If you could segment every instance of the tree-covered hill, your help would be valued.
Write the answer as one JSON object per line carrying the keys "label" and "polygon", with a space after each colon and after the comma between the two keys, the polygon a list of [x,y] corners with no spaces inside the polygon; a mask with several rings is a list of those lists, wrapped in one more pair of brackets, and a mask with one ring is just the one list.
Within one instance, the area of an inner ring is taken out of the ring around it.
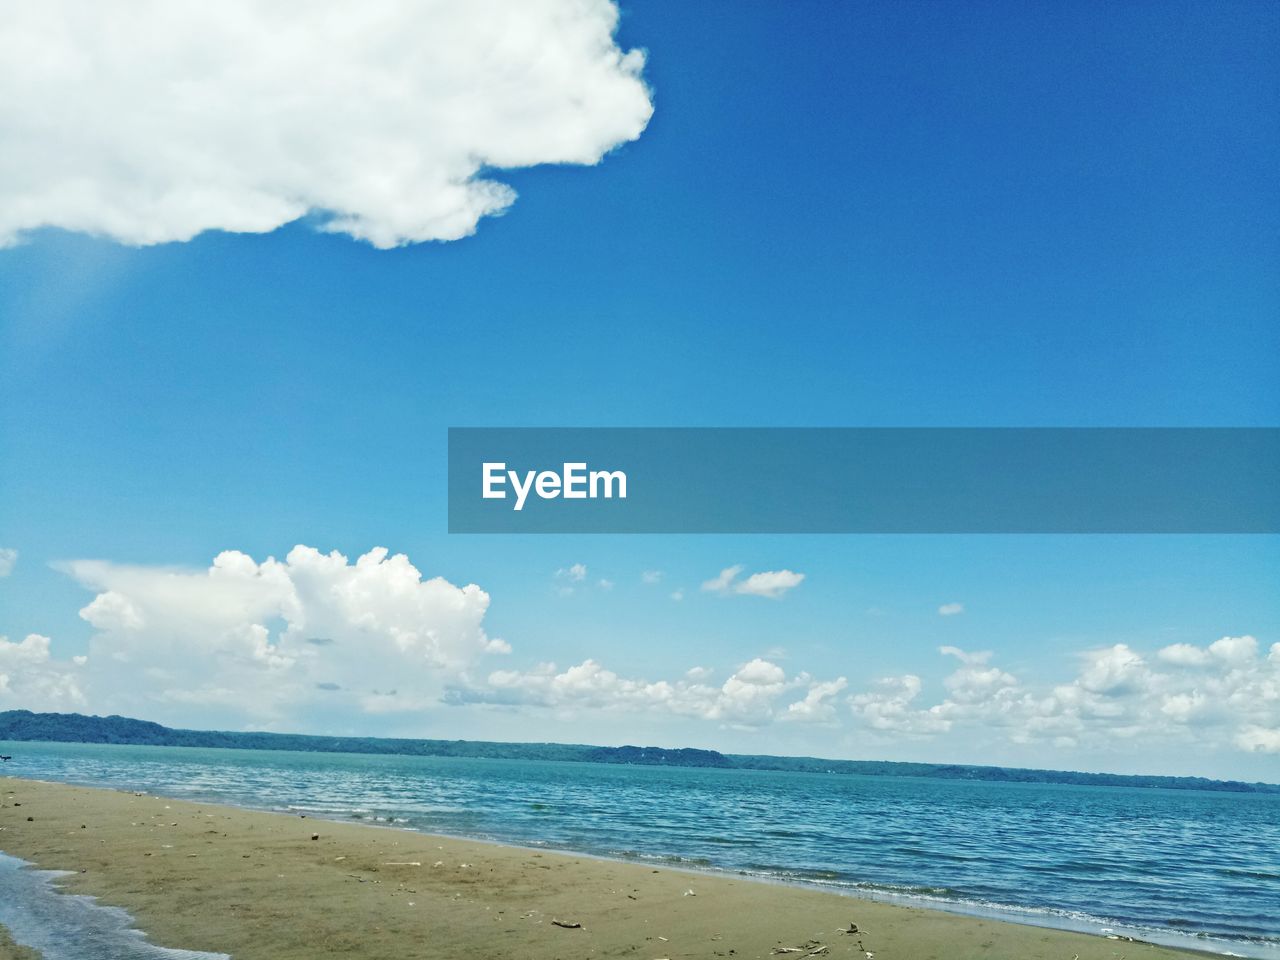
{"label": "tree-covered hill", "polygon": [[1139,787],[1262,793],[1280,793],[1280,785],[1210,780],[1206,778],[1111,774],[962,765],[723,754],[713,750],[629,746],[611,747],[571,744],[323,736],[258,732],[197,731],[170,728],[156,723],[118,716],[103,717],[18,710],[0,713],[0,741],[23,742],[39,741],[147,745],[170,747],[224,748],[583,762],[780,771],[818,774],[920,777],[933,779]]}

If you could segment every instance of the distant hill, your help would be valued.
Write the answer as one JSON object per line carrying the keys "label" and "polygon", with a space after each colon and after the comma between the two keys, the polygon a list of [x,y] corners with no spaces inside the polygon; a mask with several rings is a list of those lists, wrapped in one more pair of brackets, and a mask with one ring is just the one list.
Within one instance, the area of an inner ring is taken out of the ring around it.
{"label": "distant hill", "polygon": [[724,754],[711,750],[628,746],[610,747],[570,744],[321,736],[259,732],[196,731],[170,728],[156,723],[118,716],[105,717],[14,710],[0,713],[0,741],[40,741],[350,753],[562,761],[780,771],[821,774],[916,777],[933,779],[1139,787],[1280,794],[1280,785],[1211,780],[1206,778],[1110,774],[963,765]]}

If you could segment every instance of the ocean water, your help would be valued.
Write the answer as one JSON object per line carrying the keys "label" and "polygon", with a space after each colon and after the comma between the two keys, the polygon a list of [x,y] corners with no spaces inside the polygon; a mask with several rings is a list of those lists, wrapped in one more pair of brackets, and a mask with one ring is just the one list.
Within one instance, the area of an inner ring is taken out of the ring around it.
{"label": "ocean water", "polygon": [[188,799],[278,810],[696,869],[718,871],[1063,928],[1117,933],[1224,954],[1280,960],[1280,795],[926,780],[922,779],[571,763],[68,744],[9,743],[0,750],[15,757],[1,772],[15,776],[140,790]]}

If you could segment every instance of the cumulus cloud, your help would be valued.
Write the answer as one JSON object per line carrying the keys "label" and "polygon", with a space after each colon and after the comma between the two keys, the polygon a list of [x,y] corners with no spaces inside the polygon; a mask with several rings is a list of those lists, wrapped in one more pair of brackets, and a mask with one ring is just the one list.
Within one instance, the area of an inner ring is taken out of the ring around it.
{"label": "cumulus cloud", "polygon": [[354,713],[412,711],[437,704],[445,685],[488,655],[510,652],[508,643],[488,635],[482,626],[490,596],[476,585],[458,587],[440,578],[424,578],[406,556],[375,547],[352,563],[343,555],[298,545],[281,561],[270,557],[260,563],[238,550],[221,553],[203,571],[127,566],[95,561],[74,561],[60,567],[96,594],[79,613],[94,629],[85,670],[76,673],[76,687],[101,711],[167,716],[168,707],[204,708],[208,717],[252,718],[259,723],[297,714],[323,694],[327,709],[344,708]]}
{"label": "cumulus cloud", "polygon": [[[56,658],[49,638],[35,633],[15,642],[0,636],[0,708],[118,712],[189,726],[307,726],[308,715],[358,728],[361,715],[412,715],[447,704],[531,711],[564,723],[596,710],[636,723],[642,718],[675,718],[749,731],[776,724],[844,727],[844,743],[952,737],[957,743],[994,742],[1089,750],[1093,756],[1123,750],[1140,753],[1161,747],[1280,755],[1280,642],[1265,648],[1252,636],[1226,636],[1203,645],[1180,643],[1150,651],[1121,642],[1081,652],[1063,679],[1027,678],[999,664],[991,651],[938,647],[953,667],[940,682],[926,682],[917,671],[851,684],[846,676],[818,677],[784,668],[782,650],[773,650],[721,672],[702,664],[656,677],[622,675],[594,656],[562,669],[553,663],[497,669],[490,657],[512,649],[483,628],[490,598],[480,587],[424,577],[408,558],[377,547],[355,560],[298,545],[282,560],[257,560],[239,551],[222,552],[203,570],[138,567],[95,561],[68,562],[61,568],[94,593],[80,611],[93,630],[87,657]],[[726,590],[743,581],[730,568]]]}
{"label": "cumulus cloud", "polygon": [[1202,666],[1210,661],[1210,656],[1208,651],[1187,643],[1178,643],[1163,648],[1158,652],[1157,656],[1160,661],[1174,665],[1191,667]]}
{"label": "cumulus cloud", "polygon": [[737,594],[777,598],[799,585],[805,578],[804,574],[786,570],[763,572],[752,574],[733,588]]}
{"label": "cumulus cloud", "polygon": [[741,580],[737,579],[744,569],[741,565],[735,565],[722,570],[716,577],[703,582],[701,589],[708,592],[764,597],[774,599],[778,598],[801,583],[806,575],[788,570],[768,571],[754,573]]}
{"label": "cumulus cloud", "polygon": [[939,606],[937,613],[942,616],[954,616],[964,613],[965,608],[963,604],[958,602],[950,602]]}
{"label": "cumulus cloud", "polygon": [[9,641],[7,637],[0,636],[0,710],[17,708],[53,711],[72,711],[82,708],[87,702],[83,687],[84,658],[59,661],[50,656],[50,638],[31,633],[20,642]]}
{"label": "cumulus cloud", "polygon": [[0,547],[0,578],[8,577],[12,572],[16,564],[18,557],[18,550],[11,548],[6,548]]}
{"label": "cumulus cloud", "polygon": [[915,673],[883,679],[874,689],[850,697],[849,707],[857,722],[875,731],[910,736],[932,736],[964,729],[1002,735],[1014,743],[1050,742],[1059,746],[1113,747],[1118,742],[1168,742],[1260,752],[1280,752],[1280,643],[1274,644],[1264,658],[1254,637],[1224,637],[1204,647],[1187,644],[1169,645],[1149,657],[1123,643],[1081,653],[1074,678],[1047,687],[1031,684],[991,664],[991,652],[968,652],[952,646],[939,649],[961,663],[943,682],[944,696],[932,704],[922,703],[923,683]]}
{"label": "cumulus cloud", "polygon": [[663,579],[664,575],[663,571],[659,570],[647,570],[641,573],[641,581],[647,585],[656,585]]}
{"label": "cumulus cloud", "polygon": [[1249,752],[1280,753],[1280,728],[1268,728],[1251,725],[1240,728],[1235,738],[1235,745],[1242,750]]}
{"label": "cumulus cloud", "polygon": [[952,722],[945,717],[945,708],[938,706],[922,709],[914,705],[922,690],[922,680],[913,673],[897,677],[884,678],[878,681],[875,690],[854,695],[850,700],[850,707],[856,717],[874,730],[908,735],[931,734],[949,731]]}
{"label": "cumulus cloud", "polygon": [[812,684],[803,699],[790,704],[782,718],[789,720],[830,724],[837,720],[836,698],[848,685],[846,677],[839,677],[835,680]]}
{"label": "cumulus cloud", "polygon": [[263,233],[311,213],[322,230],[348,234],[382,248],[426,240],[453,240],[473,233],[480,218],[507,210],[516,193],[491,172],[543,164],[596,164],[610,149],[639,137],[653,113],[640,50],[622,51],[613,40],[619,14],[612,0],[468,0],[386,0],[366,5],[327,0],[275,3],[229,0],[213,4],[182,0],[18,0],[5,6],[5,29],[0,34],[0,245],[15,242],[24,231],[48,225],[139,244],[186,240],[207,229]]}
{"label": "cumulus cloud", "polygon": [[[690,669],[682,678],[672,681],[622,677],[592,658],[563,670],[548,662],[528,671],[500,670],[491,673],[484,684],[454,688],[450,700],[456,704],[481,703],[544,707],[560,710],[661,711],[685,717],[711,721],[730,728],[753,729],[782,718],[828,720],[827,700],[843,689],[844,678],[821,685],[804,673],[789,678],[783,668],[761,657],[743,664],[719,686],[708,682],[713,672],[703,666]],[[789,696],[802,691],[805,699],[784,707]]]}
{"label": "cumulus cloud", "polygon": [[1088,747],[1106,752],[1125,742],[1140,750],[1160,743],[1261,752],[1280,752],[1280,643],[1263,658],[1253,637],[1236,637],[1204,646],[1208,669],[1192,673],[1179,666],[1161,668],[1160,650],[1151,658],[1123,643],[1080,653],[1073,677],[1059,683],[1030,683],[992,662],[993,653],[945,646],[938,651],[957,663],[931,698],[919,674],[884,677],[851,693],[848,678],[818,679],[805,672],[790,674],[770,656],[755,658],[739,666],[723,683],[712,683],[713,670],[699,665],[673,680],[622,677],[593,658],[563,670],[548,662],[530,670],[494,670],[484,682],[451,691],[452,702],[551,708],[567,719],[589,710],[674,714],[738,729],[756,729],[773,723],[806,722],[865,731],[879,739],[981,738],[1025,745],[1048,744],[1061,748]]}

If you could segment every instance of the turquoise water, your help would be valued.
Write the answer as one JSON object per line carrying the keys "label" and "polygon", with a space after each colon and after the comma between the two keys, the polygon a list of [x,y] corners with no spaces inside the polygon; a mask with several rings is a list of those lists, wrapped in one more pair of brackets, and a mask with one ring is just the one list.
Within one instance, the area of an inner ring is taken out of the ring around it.
{"label": "turquoise water", "polygon": [[746,875],[1092,932],[1110,931],[1222,953],[1280,959],[1280,796],[1126,788],[941,781],[901,778],[543,762],[94,745],[10,743],[0,750],[15,757],[2,772],[16,776],[141,790],[176,797],[386,824],[419,830]]}

